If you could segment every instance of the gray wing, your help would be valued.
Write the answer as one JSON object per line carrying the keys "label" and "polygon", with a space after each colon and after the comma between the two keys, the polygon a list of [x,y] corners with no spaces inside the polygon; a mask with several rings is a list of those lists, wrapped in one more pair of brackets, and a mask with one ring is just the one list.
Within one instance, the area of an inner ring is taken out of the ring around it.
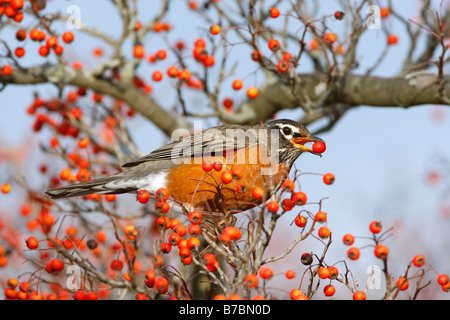
{"label": "gray wing", "polygon": [[220,155],[227,151],[240,149],[257,141],[258,133],[256,126],[243,129],[242,125],[228,125],[226,126],[218,126],[210,128],[201,132],[192,134],[180,141],[173,142],[155,150],[149,154],[125,164],[121,167],[130,168],[145,162],[159,160],[170,160],[209,155]]}

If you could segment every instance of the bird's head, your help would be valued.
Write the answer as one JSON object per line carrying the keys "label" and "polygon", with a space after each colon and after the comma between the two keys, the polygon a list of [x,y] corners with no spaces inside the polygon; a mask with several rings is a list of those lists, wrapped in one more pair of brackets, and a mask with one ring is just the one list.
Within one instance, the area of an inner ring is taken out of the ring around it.
{"label": "bird's head", "polygon": [[306,146],[306,143],[324,142],[320,137],[313,136],[305,126],[292,120],[284,119],[270,121],[265,123],[265,128],[279,130],[273,132],[278,135],[279,139],[280,161],[282,162],[286,162],[292,165],[295,160],[304,152],[308,152],[317,155],[321,156],[321,154]]}

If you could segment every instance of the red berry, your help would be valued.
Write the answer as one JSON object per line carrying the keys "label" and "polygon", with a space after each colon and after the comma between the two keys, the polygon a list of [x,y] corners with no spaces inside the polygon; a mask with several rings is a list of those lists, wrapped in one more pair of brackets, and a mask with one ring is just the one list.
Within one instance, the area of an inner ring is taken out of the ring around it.
{"label": "red berry", "polygon": [[216,25],[212,25],[210,28],[210,32],[212,35],[216,35],[220,33],[221,29],[220,26],[215,24]]}
{"label": "red berry", "polygon": [[220,162],[214,162],[213,165],[214,170],[219,171],[221,171],[223,166],[224,165]]}
{"label": "red berry", "polygon": [[366,294],[362,291],[356,291],[353,295],[353,300],[365,300],[366,298]]}
{"label": "red berry", "polygon": [[70,43],[74,40],[74,36],[72,32],[68,31],[67,31],[63,33],[62,38],[65,43]]}
{"label": "red berry", "polygon": [[236,192],[240,194],[244,194],[246,191],[246,187],[242,184],[238,184],[236,187]]}
{"label": "red berry", "polygon": [[324,239],[328,238],[330,236],[331,232],[328,227],[324,227],[326,226],[319,228],[318,233],[319,237],[323,238]]}
{"label": "red berry", "polygon": [[324,287],[324,294],[327,296],[333,296],[335,292],[335,287],[331,285],[328,285]]}
{"label": "red berry", "polygon": [[357,260],[360,256],[360,250],[357,248],[355,247],[353,247],[348,250],[347,255],[351,260]]}
{"label": "red berry", "polygon": [[315,215],[314,219],[316,222],[323,223],[327,221],[327,215],[326,213],[322,211],[318,211]]}
{"label": "red berry", "polygon": [[340,11],[336,11],[334,14],[335,18],[338,20],[342,20],[344,18],[345,14],[344,12]]}
{"label": "red berry", "polygon": [[231,170],[231,175],[232,175],[234,180],[238,180],[242,178],[244,173],[243,172],[242,168],[238,167],[236,167]]}
{"label": "red berry", "polygon": [[382,229],[382,225],[381,222],[377,221],[374,221],[370,223],[369,228],[371,232],[375,234],[379,233]]}
{"label": "red berry", "polygon": [[347,235],[344,235],[343,239],[343,243],[346,245],[352,245],[354,242],[354,236],[350,234],[345,234]]}
{"label": "red berry", "polygon": [[212,171],[213,167],[212,163],[210,161],[206,160],[207,161],[204,161],[202,165],[202,169],[206,172],[208,172]]}
{"label": "red berry", "polygon": [[12,74],[13,70],[13,68],[9,65],[4,65],[1,69],[1,73],[3,76],[7,76]]}
{"label": "red berry", "polygon": [[271,18],[275,18],[279,17],[280,13],[280,10],[278,8],[274,7],[272,7],[271,9],[270,7],[269,13]]}
{"label": "red berry", "polygon": [[279,203],[276,201],[271,201],[267,204],[267,208],[270,212],[275,213],[279,210]]}
{"label": "red berry", "polygon": [[233,81],[232,86],[234,90],[239,90],[243,87],[243,83],[242,80],[238,79],[237,79]]}
{"label": "red berry", "polygon": [[283,190],[289,192],[293,192],[295,188],[295,185],[293,181],[288,179],[287,179],[283,182],[282,186]]}
{"label": "red berry", "polygon": [[274,39],[270,39],[268,42],[268,46],[270,50],[275,51],[276,51],[280,48],[280,44],[278,40]]}
{"label": "red berry", "polygon": [[158,200],[159,199],[161,201],[165,201],[169,198],[170,194],[168,190],[165,188],[159,188],[156,192],[155,194]]}
{"label": "red berry", "polygon": [[335,176],[331,173],[327,173],[323,176],[323,180],[325,184],[329,185],[333,184],[335,180]]}
{"label": "red berry", "polygon": [[37,249],[39,244],[38,240],[34,237],[30,237],[26,239],[26,244],[28,248],[32,250]]}
{"label": "red berry", "polygon": [[317,153],[321,153],[325,152],[326,148],[326,144],[320,141],[316,142],[315,142],[312,147],[313,151]]}
{"label": "red berry", "polygon": [[194,224],[198,224],[202,222],[202,214],[198,211],[193,211],[189,213],[188,218],[190,222]]}
{"label": "red berry", "polygon": [[222,182],[226,184],[231,183],[229,182],[233,181],[233,175],[229,172],[226,171],[222,173],[221,178]]}
{"label": "red berry", "polygon": [[25,49],[21,47],[17,47],[15,50],[15,55],[19,58],[23,57],[25,54]]}
{"label": "red berry", "polygon": [[387,247],[383,245],[377,245],[375,248],[374,253],[377,258],[382,259],[387,259],[387,258],[389,251]]}
{"label": "red berry", "polygon": [[330,273],[329,269],[325,267],[321,267],[320,269],[319,267],[318,274],[321,279],[325,279],[329,278],[330,274]]}
{"label": "red berry", "polygon": [[110,267],[112,270],[119,271],[119,272],[122,271],[124,263],[120,260],[116,259],[111,262]]}
{"label": "red berry", "polygon": [[281,206],[284,211],[288,211],[292,210],[294,206],[294,202],[290,199],[283,199],[281,205]]}
{"label": "red berry", "polygon": [[398,43],[398,36],[391,34],[392,35],[388,35],[387,41],[388,45],[394,45]]}
{"label": "red berry", "polygon": [[161,81],[163,78],[163,74],[159,71],[154,71],[152,75],[153,80],[157,82]]}
{"label": "red berry", "polygon": [[285,274],[286,278],[289,279],[293,279],[295,276],[295,272],[292,270],[287,270]]}
{"label": "red berry", "polygon": [[247,96],[251,99],[255,99],[259,94],[259,90],[257,88],[253,87],[249,87],[246,92]]}
{"label": "red berry", "polygon": [[440,274],[437,279],[437,281],[440,285],[444,286],[445,285],[449,282],[449,277],[445,274]]}
{"label": "red berry", "polygon": [[133,53],[136,58],[140,59],[144,57],[145,53],[144,47],[143,46],[138,44],[139,45],[135,45],[133,49]]}
{"label": "red berry", "polygon": [[259,187],[255,187],[252,191],[252,194],[253,198],[257,199],[261,199],[264,195],[264,191],[263,189]]}
{"label": "red berry", "polygon": [[397,280],[396,284],[400,291],[401,289],[402,291],[408,289],[409,285],[409,284],[406,278],[402,277],[401,277]]}
{"label": "red berry", "polygon": [[306,224],[307,219],[303,216],[299,215],[297,215],[294,221],[297,226],[301,228],[305,226]]}
{"label": "red berry", "polygon": [[422,267],[425,263],[426,262],[424,256],[422,255],[416,255],[413,259],[413,264],[417,267]]}
{"label": "red berry", "polygon": [[144,189],[137,191],[137,198],[140,203],[147,203],[149,199],[150,195],[150,193],[146,190],[142,190]]}
{"label": "red berry", "polygon": [[86,294],[82,291],[77,291],[73,296],[74,300],[85,300],[86,298]]}
{"label": "red berry", "polygon": [[297,289],[293,289],[290,293],[290,298],[293,300],[307,300],[307,297],[300,291],[302,290]]}
{"label": "red berry", "polygon": [[298,192],[297,192],[292,195],[292,199],[296,205],[304,205],[307,201],[307,197],[305,193],[300,191]]}

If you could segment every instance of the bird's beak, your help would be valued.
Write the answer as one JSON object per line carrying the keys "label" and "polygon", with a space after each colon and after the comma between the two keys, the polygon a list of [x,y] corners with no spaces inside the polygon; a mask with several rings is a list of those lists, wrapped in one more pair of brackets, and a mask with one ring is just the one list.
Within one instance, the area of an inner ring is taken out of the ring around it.
{"label": "bird's beak", "polygon": [[321,138],[314,136],[310,136],[306,137],[296,137],[291,140],[291,142],[295,148],[298,148],[304,151],[312,153],[318,155],[320,155],[320,153],[314,152],[312,149],[305,146],[306,143],[311,142],[315,143],[316,142],[321,142],[325,143]]}

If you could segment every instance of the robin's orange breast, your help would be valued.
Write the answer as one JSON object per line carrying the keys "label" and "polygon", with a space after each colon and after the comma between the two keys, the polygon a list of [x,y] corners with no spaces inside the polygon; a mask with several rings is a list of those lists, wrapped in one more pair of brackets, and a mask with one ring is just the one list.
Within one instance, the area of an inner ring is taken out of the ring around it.
{"label": "robin's orange breast", "polygon": [[[167,178],[167,188],[170,192],[171,198],[184,204],[188,207],[203,211],[229,213],[235,213],[247,210],[259,205],[262,201],[252,197],[252,190],[256,187],[261,187],[265,192],[263,199],[268,199],[270,192],[280,185],[282,181],[288,177],[290,168],[283,164],[280,164],[259,147],[257,146],[229,152],[225,155],[203,157],[201,162],[207,161],[224,163],[220,171],[213,170],[209,172],[204,171],[201,163],[179,164],[170,169]],[[241,178],[225,184],[221,179],[223,172],[230,172],[234,168],[240,168],[243,174]],[[240,185],[244,187],[238,192],[236,188]]]}

